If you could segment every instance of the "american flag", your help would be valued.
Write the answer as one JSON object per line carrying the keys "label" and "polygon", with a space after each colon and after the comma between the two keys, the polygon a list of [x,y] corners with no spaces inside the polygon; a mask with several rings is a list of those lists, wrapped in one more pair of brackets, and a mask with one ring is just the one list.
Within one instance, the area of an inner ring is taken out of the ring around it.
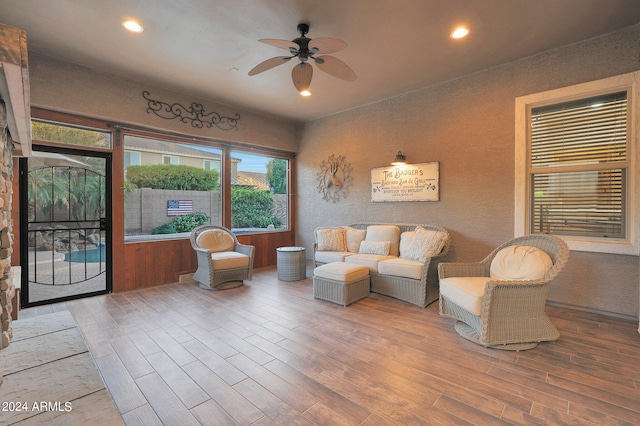
{"label": "american flag", "polygon": [[184,215],[189,214],[193,212],[193,201],[189,200],[167,200],[167,216],[173,216]]}

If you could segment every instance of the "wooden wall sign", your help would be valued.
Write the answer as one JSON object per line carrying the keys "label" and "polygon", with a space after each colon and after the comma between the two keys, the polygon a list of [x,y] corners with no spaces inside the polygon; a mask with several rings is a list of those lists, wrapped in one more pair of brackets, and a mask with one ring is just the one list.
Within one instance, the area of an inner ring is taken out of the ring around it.
{"label": "wooden wall sign", "polygon": [[371,202],[404,202],[427,201],[439,201],[439,162],[430,162],[432,163],[412,164],[400,166],[393,166],[381,168],[375,168],[371,170]]}

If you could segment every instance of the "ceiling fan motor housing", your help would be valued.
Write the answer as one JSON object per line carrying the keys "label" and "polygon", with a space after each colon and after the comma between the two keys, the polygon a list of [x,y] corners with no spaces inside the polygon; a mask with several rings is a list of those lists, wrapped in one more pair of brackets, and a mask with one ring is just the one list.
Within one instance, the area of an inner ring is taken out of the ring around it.
{"label": "ceiling fan motor housing", "polygon": [[298,56],[299,60],[303,62],[307,61],[310,53],[311,53],[308,48],[308,44],[311,39],[304,37],[300,37],[293,40],[294,43],[298,44],[299,48],[297,51],[295,49],[291,49],[292,54]]}
{"label": "ceiling fan motor housing", "polygon": [[308,46],[311,39],[305,36],[309,31],[309,25],[305,23],[301,23],[297,25],[297,30],[301,37],[295,38],[292,42],[296,43],[299,47],[298,49],[290,48],[290,52],[294,55],[298,57],[300,61],[304,63],[308,60],[310,53],[312,54],[316,52],[310,52]]}
{"label": "ceiling fan motor housing", "polygon": [[305,23],[299,23],[297,27],[297,31],[303,38],[309,31],[309,25]]}

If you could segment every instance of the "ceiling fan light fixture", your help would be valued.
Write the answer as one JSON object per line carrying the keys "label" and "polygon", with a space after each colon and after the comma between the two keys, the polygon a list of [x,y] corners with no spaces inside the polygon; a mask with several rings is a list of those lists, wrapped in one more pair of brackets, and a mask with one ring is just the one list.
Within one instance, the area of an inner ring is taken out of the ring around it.
{"label": "ceiling fan light fixture", "polygon": [[308,96],[312,94],[309,89],[310,87],[313,75],[313,67],[309,63],[303,62],[293,68],[292,73],[292,77],[293,83],[297,91],[303,96]]}
{"label": "ceiling fan light fixture", "polygon": [[144,28],[137,22],[133,20],[126,20],[122,22],[122,26],[126,29],[131,32],[138,33],[144,32]]}
{"label": "ceiling fan light fixture", "polygon": [[455,28],[453,32],[451,34],[451,38],[458,39],[460,39],[466,37],[469,33],[470,32],[469,28],[468,28],[464,26],[460,26],[456,28]]}
{"label": "ceiling fan light fixture", "polygon": [[391,164],[394,165],[398,166],[399,165],[405,165],[406,163],[406,156],[400,151],[398,151],[394,160]]}

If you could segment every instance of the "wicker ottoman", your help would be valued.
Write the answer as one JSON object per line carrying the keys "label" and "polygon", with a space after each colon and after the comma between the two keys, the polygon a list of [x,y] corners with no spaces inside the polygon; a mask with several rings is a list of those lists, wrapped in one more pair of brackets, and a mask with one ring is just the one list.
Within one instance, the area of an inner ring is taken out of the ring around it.
{"label": "wicker ottoman", "polygon": [[314,297],[320,299],[328,301],[346,306],[369,296],[370,290],[369,270],[367,266],[337,262],[322,265],[314,269],[313,284]]}

